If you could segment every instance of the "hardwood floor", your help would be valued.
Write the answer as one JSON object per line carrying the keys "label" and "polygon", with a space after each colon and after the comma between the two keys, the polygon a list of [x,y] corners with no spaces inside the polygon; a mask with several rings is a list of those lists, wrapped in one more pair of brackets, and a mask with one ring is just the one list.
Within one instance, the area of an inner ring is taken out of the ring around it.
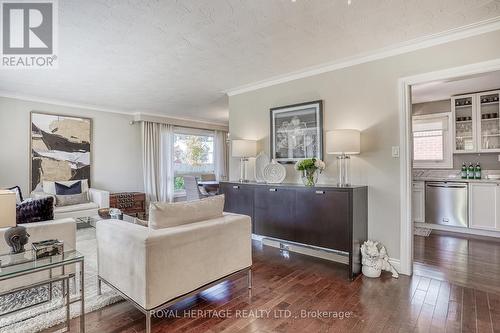
{"label": "hardwood floor", "polygon": [[463,235],[455,233],[433,231],[429,237],[414,236],[414,273],[420,275],[431,277],[436,279],[449,281],[455,284],[472,288],[488,292],[494,292],[500,295],[500,242],[498,239],[487,237]]}
{"label": "hardwood floor", "polygon": [[[245,276],[219,285],[172,308],[170,315],[177,314],[180,318],[158,318],[153,320],[153,332],[237,332],[244,333],[257,332],[261,333],[280,332],[361,332],[500,332],[500,294],[462,286],[436,279],[420,276],[393,278],[387,273],[379,279],[358,278],[352,282],[348,281],[346,266],[294,253],[285,256],[277,249],[254,243],[253,290],[250,298]],[[127,302],[122,302],[87,315],[87,332],[94,333],[140,332],[144,331],[144,316]],[[72,320],[72,331],[78,332],[78,320]],[[251,310],[245,318],[236,311]],[[189,312],[190,316],[183,316],[184,311],[199,310],[206,312]],[[331,317],[336,313],[346,315],[341,319]],[[325,311],[325,316],[320,318],[317,311]],[[271,311],[267,317],[264,310]],[[307,311],[308,316],[300,317]]]}

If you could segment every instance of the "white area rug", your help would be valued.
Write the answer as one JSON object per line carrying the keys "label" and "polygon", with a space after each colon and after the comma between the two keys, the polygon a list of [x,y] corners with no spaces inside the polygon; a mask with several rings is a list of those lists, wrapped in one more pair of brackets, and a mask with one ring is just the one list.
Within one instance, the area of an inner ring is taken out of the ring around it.
{"label": "white area rug", "polygon": [[421,227],[414,227],[414,235],[420,236],[427,237],[431,234],[432,230],[433,229]]}
{"label": "white area rug", "polygon": [[[65,321],[65,308],[62,303],[61,290],[61,285],[54,285],[53,292],[53,301],[0,318],[0,333],[31,333],[40,331],[57,325]],[[120,296],[109,288],[104,283],[102,286],[102,295],[97,295],[97,248],[94,228],[77,229],[77,250],[85,256],[85,313],[91,312],[122,300]],[[48,291],[48,287],[42,287],[20,294],[16,294],[8,298],[0,298],[0,313],[4,313],[6,309],[13,308],[17,308],[22,305],[31,304],[41,299],[47,299]],[[78,302],[71,305],[71,319],[80,315],[80,303]],[[77,278],[77,286],[79,282]],[[73,284],[70,288],[74,288]]]}

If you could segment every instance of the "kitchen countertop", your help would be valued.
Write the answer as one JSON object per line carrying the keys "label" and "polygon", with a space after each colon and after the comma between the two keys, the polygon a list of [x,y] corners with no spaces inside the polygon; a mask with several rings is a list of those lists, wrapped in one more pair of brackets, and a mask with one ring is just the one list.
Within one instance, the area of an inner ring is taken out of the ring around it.
{"label": "kitchen countertop", "polygon": [[500,179],[488,179],[484,178],[482,179],[463,179],[456,177],[439,177],[426,176],[422,177],[413,177],[413,181],[436,181],[440,182],[444,181],[449,182],[457,182],[476,183],[491,183],[500,184]]}

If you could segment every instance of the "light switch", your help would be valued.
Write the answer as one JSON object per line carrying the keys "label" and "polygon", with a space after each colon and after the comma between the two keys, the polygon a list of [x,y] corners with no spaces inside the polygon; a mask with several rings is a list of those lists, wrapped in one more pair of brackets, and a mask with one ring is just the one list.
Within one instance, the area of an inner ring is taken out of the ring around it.
{"label": "light switch", "polygon": [[392,157],[395,158],[399,158],[400,156],[400,147],[398,146],[393,146],[392,149]]}

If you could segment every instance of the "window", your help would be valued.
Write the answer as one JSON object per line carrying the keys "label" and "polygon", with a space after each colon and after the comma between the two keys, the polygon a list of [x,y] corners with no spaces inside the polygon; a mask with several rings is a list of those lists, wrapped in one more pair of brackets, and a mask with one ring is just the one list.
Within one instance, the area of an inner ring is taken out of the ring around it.
{"label": "window", "polygon": [[420,116],[413,116],[413,162],[414,168],[453,168],[452,147],[452,133],[449,129],[451,128],[451,122],[452,116],[448,113],[433,114]]}
{"label": "window", "polygon": [[174,160],[173,158],[175,184],[174,189],[177,193],[183,192],[184,186],[183,175],[193,175],[198,176],[202,174],[215,173],[214,154],[214,136],[213,132],[200,130],[196,130],[181,128],[177,128],[174,134]]}
{"label": "window", "polygon": [[434,131],[430,131],[414,132],[414,160],[421,161],[442,161],[444,157],[444,139],[443,134],[445,133],[441,130]]}

